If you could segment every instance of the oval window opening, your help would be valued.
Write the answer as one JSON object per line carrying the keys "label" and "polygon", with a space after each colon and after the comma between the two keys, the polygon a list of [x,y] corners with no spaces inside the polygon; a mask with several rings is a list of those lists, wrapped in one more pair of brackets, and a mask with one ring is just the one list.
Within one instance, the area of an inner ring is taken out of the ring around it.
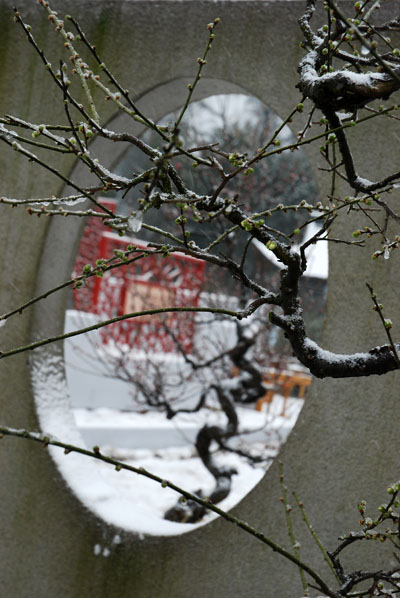
{"label": "oval window opening", "polygon": [[[240,322],[221,314],[173,312],[128,319],[65,342],[66,373],[76,423],[88,447],[97,445],[103,453],[144,468],[198,495],[208,497],[226,511],[242,499],[261,478],[287,438],[303,405],[311,377],[294,358],[281,332],[269,324],[267,308]],[[245,261],[249,278],[268,280],[270,290],[278,290],[281,265],[261,242],[254,240],[244,248],[245,238],[239,228],[225,234],[217,218],[204,227],[193,212],[186,218],[187,206],[175,204],[145,213],[142,224],[141,186],[124,195],[112,194],[98,199],[116,213],[130,216],[131,234],[121,234],[103,225],[101,218],[91,217],[82,235],[73,275],[81,274],[86,266],[120,255],[132,246],[151,255],[88,280],[86,285],[74,291],[66,317],[66,331],[129,313],[173,306],[243,309],[251,297],[230,273],[188,255],[158,251],[151,244],[160,242],[159,230],[167,217],[173,224],[168,241],[183,231],[196,246],[212,248],[218,237],[218,254]],[[309,165],[302,151],[279,153],[260,163],[255,171],[236,178],[223,192],[236,201],[237,197],[251,214],[271,209],[268,225],[288,235],[300,226],[295,246],[316,234],[319,225],[314,222],[301,229],[305,216],[294,209],[275,209],[281,203],[284,207],[317,202],[318,190]],[[212,96],[191,105],[178,131],[186,147],[199,148],[195,156],[201,156],[212,143],[224,157],[236,162],[264,143],[282,121],[256,98],[239,94]],[[139,530],[161,535],[185,532],[214,518],[194,505],[181,504],[172,490],[159,488],[150,480],[121,471],[118,475],[109,467],[96,463],[115,493],[140,514]],[[327,242],[308,248],[308,270],[302,281],[302,303],[309,335],[318,342],[323,322],[327,277]],[[194,160],[181,155],[173,160],[178,174],[189,187],[196,176],[196,192],[206,194],[218,185],[218,169],[203,173]],[[122,177],[152,166],[136,148],[130,148],[114,168]],[[287,126],[280,135],[285,144],[295,139]],[[152,145],[159,143],[152,132],[146,132],[142,140]],[[177,119],[174,113],[161,120],[166,127]],[[93,490],[92,501],[101,500]]]}

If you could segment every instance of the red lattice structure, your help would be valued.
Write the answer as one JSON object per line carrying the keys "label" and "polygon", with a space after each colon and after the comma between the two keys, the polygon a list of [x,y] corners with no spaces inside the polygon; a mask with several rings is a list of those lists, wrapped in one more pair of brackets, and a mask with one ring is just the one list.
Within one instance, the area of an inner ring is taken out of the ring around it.
{"label": "red lattice structure", "polygon": [[[87,286],[74,291],[74,303],[77,310],[98,315],[102,319],[108,319],[124,314],[156,308],[171,307],[197,306],[204,279],[205,262],[182,254],[173,254],[167,257],[153,255],[105,273],[102,278],[92,277],[87,280]],[[161,352],[191,351],[194,332],[194,314],[186,312],[174,312],[163,315],[148,315],[122,321],[100,329],[103,343],[113,343],[121,347]],[[73,276],[81,274],[85,264],[95,265],[97,259],[114,257],[114,250],[124,250],[129,244],[144,248],[146,243],[126,237],[119,237],[104,226],[101,218],[91,217],[84,231],[75,264]],[[100,200],[111,209],[115,209],[115,202]]]}

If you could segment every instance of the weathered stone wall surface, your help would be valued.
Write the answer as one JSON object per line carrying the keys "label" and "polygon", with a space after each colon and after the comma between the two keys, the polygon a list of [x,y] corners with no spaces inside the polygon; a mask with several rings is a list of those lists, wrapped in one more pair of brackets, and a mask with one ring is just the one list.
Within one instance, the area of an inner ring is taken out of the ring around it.
{"label": "weathered stone wall surface", "polygon": [[[246,534],[220,520],[191,533],[171,538],[144,538],[111,527],[86,510],[70,491],[47,451],[26,441],[6,439],[0,445],[0,595],[10,598],[95,596],[99,598],[179,598],[260,597],[264,598],[301,596],[297,569]],[[301,55],[297,19],[306,3],[301,0],[252,1],[128,0],[56,0],[53,8],[75,15],[119,79],[138,94],[141,106],[155,118],[181,105],[206,39],[205,25],[217,16],[222,19],[200,94],[241,89],[260,98],[282,117],[298,102],[296,66]],[[399,422],[397,373],[380,378],[315,382],[299,420],[280,457],[285,465],[287,483],[300,494],[317,530],[330,548],[339,534],[357,526],[356,502],[365,497],[375,504],[381,503],[386,485],[399,477],[396,439]],[[365,281],[373,283],[394,322],[399,319],[399,306],[395,296],[400,270],[396,256],[384,263],[371,262],[369,251],[336,247],[331,259],[327,321],[323,346],[334,351],[364,350],[385,340],[365,288]],[[78,233],[69,221],[32,219],[21,209],[1,209],[0,229],[0,309],[1,313],[69,275]],[[12,0],[0,0],[0,114],[9,113],[35,120],[57,121],[61,114],[47,73],[12,19]],[[30,375],[33,356],[24,354],[0,361],[0,422],[15,427],[39,429]],[[277,465],[235,510],[237,514],[281,543],[288,544],[281,504]],[[61,189],[59,180],[1,145],[0,194],[8,197],[46,196]],[[2,350],[28,342],[33,336],[62,330],[65,297],[60,295],[12,320],[0,330]],[[392,170],[397,142],[388,124],[369,139],[372,124],[351,132],[358,144],[355,157],[359,159],[369,145],[359,174],[369,177]],[[18,8],[47,52],[53,54],[60,42],[39,6],[30,0],[20,0]],[[315,562],[319,554],[299,522],[299,535],[305,560]],[[94,544],[110,545],[116,532],[123,538],[107,558],[94,555]],[[367,554],[358,567],[379,567],[377,558]],[[318,151],[306,148],[317,177]],[[341,221],[341,232],[355,228],[355,224]],[[43,357],[63,359],[56,348]],[[47,380],[39,380],[35,388],[46,389]],[[58,405],[59,389],[54,388],[54,406]],[[65,172],[74,167],[64,163]]]}

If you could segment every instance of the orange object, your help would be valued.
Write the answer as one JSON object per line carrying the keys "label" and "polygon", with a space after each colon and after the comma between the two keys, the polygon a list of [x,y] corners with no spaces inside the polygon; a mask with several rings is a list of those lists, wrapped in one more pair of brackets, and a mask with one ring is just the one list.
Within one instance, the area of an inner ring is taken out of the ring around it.
{"label": "orange object", "polygon": [[264,403],[269,403],[273,400],[275,393],[279,392],[284,398],[284,403],[281,416],[284,416],[286,412],[286,406],[288,398],[290,397],[294,388],[298,387],[298,397],[304,399],[306,388],[311,384],[311,377],[307,374],[300,372],[295,373],[291,372],[277,372],[269,375],[265,380],[268,389],[265,395],[256,402],[256,410],[261,411]]}

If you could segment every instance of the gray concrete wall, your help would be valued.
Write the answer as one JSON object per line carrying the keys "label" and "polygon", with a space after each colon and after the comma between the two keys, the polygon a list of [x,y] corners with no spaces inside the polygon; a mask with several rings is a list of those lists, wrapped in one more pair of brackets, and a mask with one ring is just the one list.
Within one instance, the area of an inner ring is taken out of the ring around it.
{"label": "gray concrete wall", "polygon": [[[101,598],[163,598],[168,595],[192,598],[301,596],[298,574],[294,567],[236,528],[219,520],[194,532],[173,538],[144,538],[113,528],[85,509],[69,489],[47,451],[26,441],[6,439],[0,445],[0,592],[9,598],[97,596]],[[249,1],[202,1],[71,0],[54,2],[55,9],[75,14],[119,78],[135,90],[152,117],[161,116],[182,103],[186,89],[179,81],[191,79],[206,38],[205,24],[218,15],[223,20],[209,61],[203,94],[208,94],[215,88],[242,89],[260,98],[282,116],[300,100],[295,88],[300,36],[296,21],[305,3],[301,0]],[[365,497],[378,505],[384,498],[385,485],[399,477],[394,437],[399,424],[397,373],[380,379],[315,382],[298,422],[280,456],[286,467],[287,483],[299,493],[324,541],[331,547],[337,535],[357,526],[356,502]],[[2,312],[30,297],[33,292],[65,278],[71,270],[78,233],[71,221],[32,219],[21,209],[1,209],[0,232],[0,283]],[[395,256],[385,263],[370,261],[370,253],[354,249],[350,259],[337,247],[331,259],[327,321],[324,344],[329,350],[363,350],[384,340],[364,287],[367,280],[376,286],[393,321],[398,320],[399,308],[393,289],[398,286],[399,264]],[[46,73],[12,19],[12,0],[0,0],[0,114],[9,113],[38,120],[57,121],[60,116]],[[34,356],[23,354],[0,362],[0,400],[1,422],[14,427],[39,428],[30,375],[32,365],[47,364],[46,376],[35,380],[35,389],[64,414],[69,404],[61,382],[63,375],[62,350],[55,347]],[[234,512],[287,546],[276,464]],[[60,182],[1,145],[0,194],[12,197],[39,196],[60,190]],[[2,349],[23,344],[35,335],[62,330],[65,297],[60,295],[8,322],[0,331]],[[357,159],[369,143],[361,175],[389,172],[394,163],[396,142],[389,126],[373,135],[373,146],[367,139],[372,127],[354,131]],[[58,46],[59,40],[35,2],[21,0],[18,7],[50,54]],[[317,551],[299,522],[305,560],[318,561]],[[94,555],[95,544],[110,545],[117,530],[122,539],[108,558]],[[355,567],[379,567],[377,557],[366,555],[360,564],[354,556]],[[318,154],[308,150],[314,168],[318,163]],[[355,223],[339,223],[352,231]],[[67,171],[73,168],[73,163],[62,165]]]}

